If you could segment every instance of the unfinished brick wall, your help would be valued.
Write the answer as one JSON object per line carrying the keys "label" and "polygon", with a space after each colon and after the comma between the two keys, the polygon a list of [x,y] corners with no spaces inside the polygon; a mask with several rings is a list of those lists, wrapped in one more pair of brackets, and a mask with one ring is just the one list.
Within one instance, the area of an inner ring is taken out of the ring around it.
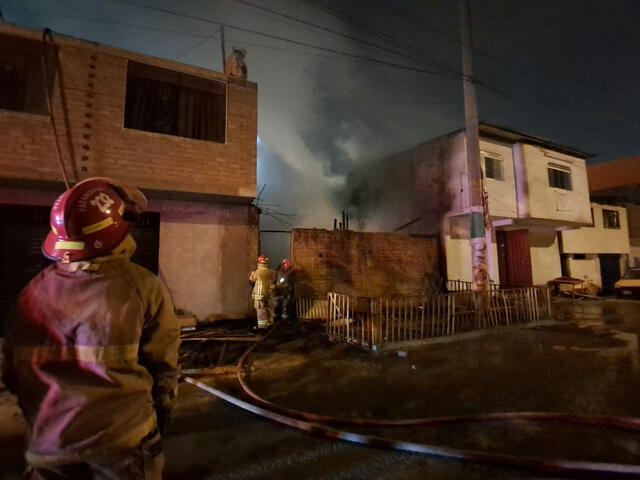
{"label": "unfinished brick wall", "polygon": [[403,234],[385,233],[372,233],[331,231],[315,229],[294,229],[292,233],[292,260],[296,269],[296,295],[302,297],[321,297],[329,291],[365,296],[408,295],[421,295],[425,290],[428,274],[439,275],[438,241],[433,237],[415,237]]}
{"label": "unfinished brick wall", "polygon": [[[227,83],[224,74],[72,39],[54,33],[54,39],[58,48],[59,68],[53,88],[52,103],[65,167],[72,182],[92,176],[110,176],[148,189],[234,196],[249,198],[256,194],[257,86],[252,83]],[[224,144],[123,128],[128,60],[225,82],[227,86],[227,136]],[[52,127],[48,116],[1,110],[0,115],[0,165],[3,177],[12,179],[61,182]],[[41,32],[1,25],[0,34],[40,41]],[[53,55],[49,61],[51,69],[55,63]]]}

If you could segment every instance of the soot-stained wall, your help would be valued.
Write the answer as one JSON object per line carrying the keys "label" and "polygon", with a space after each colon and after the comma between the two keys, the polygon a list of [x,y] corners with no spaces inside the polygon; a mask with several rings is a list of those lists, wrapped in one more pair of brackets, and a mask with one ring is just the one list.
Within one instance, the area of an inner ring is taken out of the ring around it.
{"label": "soot-stained wall", "polygon": [[296,271],[296,295],[300,297],[321,297],[329,291],[364,296],[411,295],[419,295],[429,290],[429,277],[440,275],[437,238],[393,233],[375,233],[344,231],[332,231],[316,229],[297,229],[292,231],[292,258]]}

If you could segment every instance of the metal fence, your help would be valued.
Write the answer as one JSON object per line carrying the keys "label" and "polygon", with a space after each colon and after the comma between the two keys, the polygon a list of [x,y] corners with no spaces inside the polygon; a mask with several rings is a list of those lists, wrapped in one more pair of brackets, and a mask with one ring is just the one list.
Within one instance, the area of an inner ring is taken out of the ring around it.
{"label": "metal fence", "polygon": [[295,299],[296,303],[296,315],[298,319],[311,320],[321,320],[325,321],[328,317],[328,302],[327,298],[320,298],[300,297]]}
{"label": "metal fence", "polygon": [[328,293],[328,313],[326,327],[327,335],[332,339],[360,344],[366,348],[377,349],[385,345],[407,341],[446,336],[460,333],[549,319],[551,315],[550,293],[547,287],[530,287],[517,289],[494,290],[487,292],[459,292],[431,297],[405,297],[379,298],[359,297],[333,293]]}
{"label": "metal fence", "polygon": [[[446,282],[447,291],[451,292],[470,291],[472,290],[473,283],[468,281],[454,280],[448,279]],[[490,283],[490,290],[496,290],[500,289],[500,284]]]}

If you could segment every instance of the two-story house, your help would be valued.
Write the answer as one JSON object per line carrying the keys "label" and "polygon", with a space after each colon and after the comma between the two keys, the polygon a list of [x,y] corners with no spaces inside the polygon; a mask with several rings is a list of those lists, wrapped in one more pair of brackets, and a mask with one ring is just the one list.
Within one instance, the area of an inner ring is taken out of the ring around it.
{"label": "two-story house", "polygon": [[133,233],[139,245],[135,260],[158,273],[166,281],[177,308],[202,318],[243,318],[251,311],[246,279],[258,253],[258,214],[251,204],[256,192],[257,84],[243,80],[235,80],[222,73],[113,48],[56,34],[44,38],[42,32],[1,24],[0,33],[0,300],[3,313],[10,309],[20,289],[45,263],[39,248],[49,226],[48,212],[53,201],[64,189],[64,176],[71,184],[91,176],[107,176],[140,187],[150,199],[149,212]]}
{"label": "two-story house", "polygon": [[620,206],[591,203],[592,225],[575,230],[566,231],[562,232],[561,249],[564,273],[572,277],[592,282],[601,288],[603,293],[613,293],[615,282],[620,279],[628,264],[630,249],[627,209]]}
{"label": "two-story house", "polygon": [[[533,136],[486,124],[480,124],[480,143],[483,186],[487,194],[490,223],[489,267],[491,281],[507,286],[525,286],[542,284],[562,274],[557,232],[592,224],[585,161],[588,154]],[[369,223],[381,229],[423,234],[440,233],[448,278],[471,281],[470,217],[465,131],[460,130],[384,159],[376,168],[369,168],[367,173],[352,175],[353,197],[366,199],[375,205],[366,205]],[[378,180],[372,180],[371,171],[377,172]]]}
{"label": "two-story house", "polygon": [[640,156],[618,159],[594,165],[588,167],[589,186],[592,199],[600,203],[607,203],[625,207],[628,221],[630,256],[630,266],[640,267]]}

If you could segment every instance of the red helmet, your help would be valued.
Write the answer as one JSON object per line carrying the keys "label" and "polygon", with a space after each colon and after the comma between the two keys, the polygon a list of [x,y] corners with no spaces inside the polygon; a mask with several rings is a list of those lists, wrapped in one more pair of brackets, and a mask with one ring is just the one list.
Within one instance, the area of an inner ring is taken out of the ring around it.
{"label": "red helmet", "polygon": [[52,206],[50,218],[51,230],[44,242],[42,249],[44,256],[56,261],[64,260],[69,261],[87,260],[108,254],[123,241],[130,229],[130,223],[122,218],[126,210],[141,211],[140,199],[147,201],[139,190],[133,190],[106,178],[91,178],[77,184],[58,197]]}
{"label": "red helmet", "polygon": [[267,256],[265,255],[260,255],[257,260],[257,263],[260,264],[268,264],[269,262],[269,260]]}

